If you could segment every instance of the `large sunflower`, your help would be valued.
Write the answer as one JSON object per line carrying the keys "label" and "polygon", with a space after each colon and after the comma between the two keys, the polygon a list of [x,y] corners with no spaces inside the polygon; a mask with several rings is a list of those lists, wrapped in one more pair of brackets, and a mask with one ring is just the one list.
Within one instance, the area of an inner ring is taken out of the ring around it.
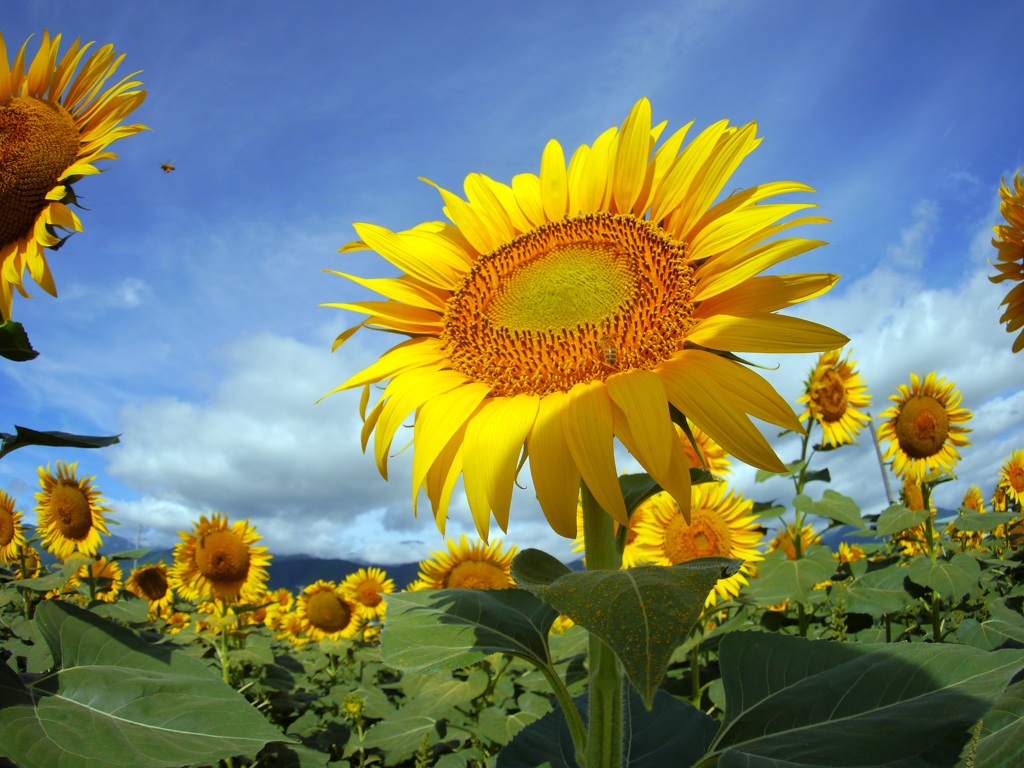
{"label": "large sunflower", "polygon": [[1019,504],[1024,504],[1024,450],[1014,450],[1011,455],[1001,467],[999,476],[1001,485],[1005,487],[1007,496]]}
{"label": "large sunflower", "polygon": [[971,445],[964,434],[973,430],[960,426],[973,416],[969,410],[958,407],[963,397],[952,382],[946,383],[945,378],[936,380],[936,373],[932,372],[922,381],[917,374],[911,374],[911,385],[898,385],[898,394],[889,397],[896,404],[880,414],[879,419],[886,419],[879,428],[877,436],[880,443],[884,440],[890,442],[884,453],[884,460],[893,459],[893,468],[897,475],[920,482],[928,472],[938,469],[951,470],[961,457],[955,447]]}
{"label": "large sunflower", "polygon": [[[990,282],[997,283],[1007,280],[1019,283],[1024,279],[1024,180],[1019,172],[1014,176],[1014,190],[1010,190],[1002,179],[999,193],[1002,199],[1000,211],[1008,224],[992,227],[998,236],[991,241],[998,250],[996,268],[1000,273],[989,277]],[[1006,305],[1006,309],[998,322],[1007,324],[1007,331],[1012,333],[1024,326],[1024,285],[1018,284],[1009,291],[1000,306]],[[1024,350],[1024,330],[1015,339],[1012,348],[1014,353]]]}
{"label": "large sunflower", "polygon": [[297,628],[294,624],[286,630],[291,634],[301,630],[310,640],[354,638],[363,631],[366,621],[360,614],[355,605],[347,601],[335,583],[319,580],[304,589],[297,599],[296,606]]}
{"label": "large sunflower", "polygon": [[82,224],[66,204],[77,203],[71,185],[84,176],[101,172],[92,163],[118,157],[105,149],[112,142],[147,128],[141,125],[121,126],[116,125],[143,102],[147,92],[130,90],[142,83],[130,80],[137,72],[100,93],[125,56],[117,57],[110,44],[93,53],[75,77],[74,73],[91,42],[80,48],[78,39],[58,63],[59,34],[52,40],[45,30],[42,42],[26,73],[24,44],[10,67],[2,35],[0,35],[0,322],[11,317],[14,286],[24,297],[30,297],[22,285],[25,266],[37,284],[53,296],[57,295],[43,248],[59,248],[63,241],[54,228],[82,231]]}
{"label": "large sunflower", "polygon": [[395,592],[395,585],[393,580],[388,578],[383,570],[378,568],[361,568],[356,572],[349,575],[340,586],[346,600],[355,605],[360,614],[369,619],[383,616],[385,603],[382,595]]}
{"label": "large sunflower", "polygon": [[170,585],[169,568],[161,561],[155,564],[144,565],[133,570],[125,582],[125,588],[137,596],[148,601],[151,612],[160,613],[172,606],[174,602],[174,592]]}
{"label": "large sunflower", "polygon": [[517,551],[517,547],[513,545],[507,552],[502,552],[502,540],[496,540],[488,544],[480,541],[469,544],[466,535],[462,533],[458,545],[452,539],[446,539],[448,553],[439,550],[431,553],[431,558],[420,563],[419,579],[407,588],[408,591],[427,589],[502,589],[515,586],[510,573],[511,562]]}
{"label": "large sunflower", "polygon": [[20,551],[25,543],[21,521],[22,514],[14,510],[16,500],[0,489],[0,563],[8,564],[20,560]]}
{"label": "large sunflower", "polygon": [[252,546],[262,538],[247,521],[237,521],[229,527],[227,516],[214,513],[208,521],[204,514],[191,532],[179,531],[182,540],[175,548],[175,564],[171,572],[171,585],[184,599],[197,600],[209,595],[218,600],[229,602],[245,601],[254,602],[261,593],[268,576],[266,569],[272,557],[264,546]]}
{"label": "large sunflower", "polygon": [[649,563],[668,566],[704,557],[741,558],[745,561],[737,573],[726,579],[719,580],[706,599],[705,606],[716,606],[716,594],[726,600],[739,594],[741,586],[748,583],[745,575],[750,573],[753,563],[763,559],[758,548],[762,538],[757,517],[752,514],[753,502],[732,491],[727,494],[725,482],[700,484],[691,486],[690,520],[686,519],[676,501],[666,493],[659,493],[644,501],[637,510],[645,513],[637,526],[637,545],[645,554],[644,559]]}
{"label": "large sunflower", "polygon": [[513,483],[525,444],[537,498],[553,530],[568,538],[576,536],[575,509],[581,477],[604,509],[621,524],[628,522],[612,448],[616,436],[657,482],[686,506],[690,499],[688,460],[669,419],[671,403],[738,460],[781,473],[785,468],[747,414],[802,433],[796,414],[764,379],[716,351],[769,353],[822,351],[840,347],[849,339],[827,327],[773,312],[826,292],[838,278],[834,273],[758,276],[763,270],[824,243],[794,238],[763,242],[795,224],[826,222],[817,216],[777,223],[811,204],[757,204],[784,191],[814,191],[797,182],[776,182],[741,190],[714,204],[741,160],[760,143],[754,122],[737,129],[722,121],[706,129],[680,152],[688,124],[651,153],[665,125],[653,127],[646,97],[634,106],[624,123],[576,150],[567,166],[561,146],[552,139],[544,150],[538,175],[518,174],[510,187],[477,173],[466,177],[466,200],[438,187],[453,225],[433,221],[399,233],[372,224],[354,224],[361,239],[340,250],[372,249],[406,273],[397,278],[368,280],[340,273],[390,300],[328,304],[370,316],[336,339],[335,349],[362,325],[411,336],[333,391],[391,380],[361,430],[364,449],[372,431],[378,469],[386,479],[390,446],[400,424],[414,411],[413,503],[424,486],[442,533],[453,486],[460,473],[479,534],[486,540],[492,511],[503,532],[507,527]]}
{"label": "large sunflower", "polygon": [[[769,545],[769,551],[783,550],[789,560],[797,560],[795,543],[796,529],[795,524],[789,524],[776,535]],[[820,536],[815,532],[812,525],[803,525],[800,532],[801,553],[805,553],[810,545],[820,543]]]}
{"label": "large sunflower", "polygon": [[871,399],[863,379],[854,368],[856,361],[849,361],[849,350],[844,358],[840,361],[840,349],[822,353],[807,383],[805,394],[796,401],[808,404],[800,420],[812,417],[821,424],[823,431],[823,444],[837,447],[841,445],[854,442],[862,427],[869,422],[868,416],[856,409],[868,407]]}
{"label": "large sunflower", "polygon": [[67,560],[76,551],[90,557],[95,556],[102,543],[101,533],[109,535],[102,512],[113,512],[110,508],[99,505],[104,501],[97,490],[90,484],[95,475],[76,480],[77,463],[57,462],[57,476],[51,473],[49,465],[38,468],[42,492],[34,494],[38,503],[36,508],[38,528],[42,533],[43,545],[60,559]]}

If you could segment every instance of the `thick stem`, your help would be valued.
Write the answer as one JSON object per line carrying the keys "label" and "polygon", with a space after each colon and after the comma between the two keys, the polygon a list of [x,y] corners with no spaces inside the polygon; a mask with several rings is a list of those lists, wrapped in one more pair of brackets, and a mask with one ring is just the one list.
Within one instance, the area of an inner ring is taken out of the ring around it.
{"label": "thick stem", "polygon": [[885,617],[886,633],[886,643],[892,643],[891,626],[891,615],[886,613]]}
{"label": "thick stem", "polygon": [[[589,640],[589,725],[584,757],[585,768],[621,768],[623,743],[623,683],[616,656],[599,638],[591,633]],[[595,500],[585,483],[581,482],[586,566],[588,570],[617,570],[621,564],[621,557],[616,551],[613,521]]]}

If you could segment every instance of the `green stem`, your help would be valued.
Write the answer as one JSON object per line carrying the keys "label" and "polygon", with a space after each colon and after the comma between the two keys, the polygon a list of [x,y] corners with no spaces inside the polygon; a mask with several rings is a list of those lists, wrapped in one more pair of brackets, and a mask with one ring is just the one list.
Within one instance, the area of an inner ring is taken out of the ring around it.
{"label": "green stem", "polygon": [[[623,682],[615,654],[596,635],[590,634],[589,642],[589,727],[582,764],[587,768],[621,768],[623,745]],[[584,482],[581,483],[586,565],[587,570],[617,570],[621,564],[621,556],[616,552],[613,522],[610,516],[601,508]]]}
{"label": "green stem", "polygon": [[885,617],[886,633],[886,643],[892,643],[891,626],[891,615],[886,613]]}
{"label": "green stem", "polygon": [[100,560],[98,556],[94,556],[93,563],[89,564],[86,568],[88,575],[88,579],[90,594],[90,604],[96,600],[96,578],[94,572],[93,565]]}
{"label": "green stem", "polygon": [[700,664],[699,655],[699,649],[700,643],[698,638],[697,641],[691,650],[691,656],[690,660],[692,683],[692,704],[700,710],[701,700],[701,694],[699,668]]}
{"label": "green stem", "polygon": [[[226,625],[221,625],[221,656],[223,680],[225,684],[230,685],[230,676],[227,641],[228,629]],[[225,617],[227,612],[227,606],[226,601],[221,601],[220,607],[221,609],[220,613],[221,617]]]}
{"label": "green stem", "polygon": [[[28,578],[27,569],[27,555],[25,546],[23,544],[19,549],[21,568],[21,578],[24,579]],[[28,621],[31,617],[30,611],[31,607],[31,590],[25,590],[22,592],[25,617]]]}
{"label": "green stem", "polygon": [[[939,553],[934,540],[934,531],[930,508],[930,489],[926,484],[922,484],[922,495],[925,511],[929,513],[925,520],[925,535],[928,553],[933,566],[936,562]],[[931,604],[933,639],[935,643],[941,642],[941,598],[933,587]]]}

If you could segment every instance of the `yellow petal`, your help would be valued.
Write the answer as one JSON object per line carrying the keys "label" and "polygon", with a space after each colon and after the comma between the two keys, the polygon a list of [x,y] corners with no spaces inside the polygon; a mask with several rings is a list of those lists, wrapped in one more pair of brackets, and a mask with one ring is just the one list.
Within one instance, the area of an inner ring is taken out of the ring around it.
{"label": "yellow petal", "polygon": [[819,352],[837,349],[849,342],[849,338],[826,326],[799,318],[768,313],[757,313],[744,316],[718,315],[700,321],[687,335],[687,340],[708,348],[733,352],[784,353]]}
{"label": "yellow petal", "polygon": [[809,240],[798,238],[789,238],[768,243],[743,254],[736,253],[714,259],[700,267],[696,273],[697,289],[693,296],[694,302],[708,299],[743,283],[771,266],[825,244],[823,241]]}
{"label": "yellow petal", "polygon": [[728,290],[701,301],[700,305],[694,312],[695,317],[702,318],[721,313],[739,315],[761,312],[771,312],[824,294],[834,286],[840,276],[832,273],[805,273],[788,275],[754,276]]}
{"label": "yellow petal", "polygon": [[445,203],[445,212],[455,225],[479,253],[486,253],[492,251],[501,242],[491,231],[484,219],[474,206],[422,176],[418,178],[435,187],[441,194]]}
{"label": "yellow petal", "polygon": [[436,311],[424,309],[393,301],[384,302],[368,301],[366,302],[340,303],[332,303],[321,305],[335,307],[358,313],[371,315],[371,319],[366,322],[392,327],[396,329],[413,325],[434,328],[436,332],[440,332],[442,325],[442,318]]}
{"label": "yellow petal", "polygon": [[424,253],[410,248],[410,241],[401,239],[393,232],[383,227],[364,223],[357,223],[353,225],[360,237],[376,252],[403,271],[413,275],[434,286],[448,290],[454,289],[461,281],[462,273],[448,265],[431,258],[431,254]]}
{"label": "yellow petal", "polygon": [[339,275],[395,301],[411,306],[443,313],[446,308],[446,302],[452,293],[435,288],[409,275],[402,275],[396,278],[366,279],[333,270],[324,269],[320,271]]}
{"label": "yellow petal", "polygon": [[519,234],[534,228],[520,207],[512,188],[481,174],[482,178],[494,195],[499,201],[512,225]]}
{"label": "yellow petal", "polygon": [[610,175],[609,154],[617,134],[617,127],[612,127],[600,135],[594,142],[588,154],[582,170],[579,185],[579,200],[580,212],[584,214],[597,212],[602,209],[603,202]]}
{"label": "yellow petal", "polygon": [[818,207],[812,204],[765,204],[742,209],[709,223],[700,233],[690,239],[692,258],[700,258],[704,256],[722,254],[762,232],[769,226],[786,216],[803,209]]}
{"label": "yellow petal", "polygon": [[380,381],[401,372],[422,366],[437,365],[446,360],[443,347],[438,339],[433,337],[417,337],[400,343],[386,352],[373,364],[351,378],[330,393]]}
{"label": "yellow petal", "polygon": [[381,413],[385,405],[386,397],[382,395],[374,407],[364,421],[361,431],[361,439],[362,451],[365,454],[370,434],[374,431]]}
{"label": "yellow petal", "polygon": [[768,183],[734,192],[729,196],[706,211],[700,219],[690,230],[691,237],[696,237],[708,224],[733,212],[750,207],[764,199],[779,194],[795,191],[815,192],[816,190],[802,183],[790,181],[782,181]]}
{"label": "yellow petal", "polygon": [[652,371],[634,369],[610,376],[605,383],[609,395],[625,416],[635,443],[636,457],[648,470],[651,475],[656,477],[663,476],[667,471],[673,444],[678,441],[671,421],[667,396],[660,377]]}
{"label": "yellow petal", "polygon": [[481,174],[471,173],[466,178],[464,182],[464,188],[467,198],[477,214],[487,225],[492,234],[492,241],[507,242],[513,238],[513,226],[510,218],[501,202],[485,181],[486,177]]}
{"label": "yellow petal", "polygon": [[427,490],[436,524],[440,532],[444,535],[450,497],[456,481],[462,470],[462,452],[465,430],[463,425],[451,438],[440,453],[428,472],[423,485]]}
{"label": "yellow petal", "polygon": [[603,509],[617,521],[625,525],[628,521],[614,461],[612,401],[603,382],[596,381],[588,383],[577,383],[569,392],[562,411],[562,430],[574,462],[579,469],[583,480]]}
{"label": "yellow petal", "polygon": [[556,140],[552,139],[547,143],[542,156],[540,178],[540,187],[542,203],[545,216],[548,221],[560,221],[567,212],[568,198],[568,191],[565,160],[562,148]]}
{"label": "yellow petal", "polygon": [[580,481],[580,473],[575,464],[563,433],[561,415],[567,395],[560,391],[542,397],[535,421],[527,440],[527,447],[530,458],[530,468],[536,494],[542,510],[551,527],[560,535],[567,538],[573,538],[577,535],[576,524],[576,512]]}
{"label": "yellow petal", "polygon": [[775,472],[785,472],[785,466],[774,452],[763,436],[754,426],[740,408],[720,392],[716,381],[700,375],[700,371],[674,360],[660,365],[658,371],[662,378],[670,401],[690,420],[715,440],[721,447],[741,461],[759,468]]}
{"label": "yellow petal", "polygon": [[359,410],[361,418],[365,424],[366,416],[366,407],[368,403],[370,392],[370,385],[366,383],[361,394]]}
{"label": "yellow petal", "polygon": [[665,176],[675,160],[683,140],[693,121],[692,121],[672,135],[658,150],[648,165],[648,171],[645,177],[644,187],[634,206],[633,213],[638,217],[642,217],[649,206],[653,195],[659,188]]}
{"label": "yellow petal", "polygon": [[580,184],[585,163],[589,154],[590,149],[588,145],[581,145],[574,153],[570,160],[567,172],[568,204],[568,212],[570,216],[576,216],[580,211],[579,197],[580,193]]}
{"label": "yellow petal", "polygon": [[642,188],[648,161],[651,124],[651,108],[647,98],[641,98],[634,106],[624,123],[618,138],[612,186],[612,197],[616,211],[629,214]]}
{"label": "yellow petal", "polygon": [[524,214],[533,226],[538,226],[546,222],[542,201],[540,182],[539,178],[532,174],[520,174],[513,177],[512,187],[517,203]]}
{"label": "yellow petal", "polygon": [[661,185],[652,197],[650,221],[657,224],[670,215],[682,202],[689,191],[691,184],[717,143],[720,137],[728,124],[728,120],[722,120],[707,128],[696,137],[676,159]]}
{"label": "yellow petal", "polygon": [[[444,448],[455,434],[461,430],[490,391],[489,385],[478,382],[471,382],[430,400],[424,403],[417,415],[414,432],[416,446],[413,458],[412,481],[414,493],[422,483]],[[414,495],[414,512],[417,499]]]}

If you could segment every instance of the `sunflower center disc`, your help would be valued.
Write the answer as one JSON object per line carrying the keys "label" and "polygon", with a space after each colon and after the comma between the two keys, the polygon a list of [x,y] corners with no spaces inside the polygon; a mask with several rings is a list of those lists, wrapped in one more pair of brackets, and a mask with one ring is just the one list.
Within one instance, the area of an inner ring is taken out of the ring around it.
{"label": "sunflower center disc", "polygon": [[[1009,480],[1015,491],[1019,492],[1024,491],[1024,468],[1017,466],[1013,466],[1008,474]],[[5,543],[0,536],[0,544]]]}
{"label": "sunflower center disc", "polygon": [[13,539],[14,531],[13,515],[6,510],[0,508],[0,547],[6,546]]}
{"label": "sunflower center disc", "polygon": [[812,394],[812,398],[821,411],[825,422],[838,422],[846,412],[848,405],[848,396],[846,388],[840,375],[835,370],[827,370],[823,376],[821,385]]}
{"label": "sunflower center disc", "polygon": [[0,245],[20,239],[30,231],[38,215],[47,204],[46,195],[58,182],[59,176],[75,162],[80,146],[80,133],[72,116],[61,105],[19,95],[0,107]]}
{"label": "sunflower center disc", "polygon": [[665,529],[665,554],[673,564],[685,562],[698,558],[713,556],[728,556],[731,546],[731,538],[726,523],[718,514],[694,507],[691,511],[691,522],[688,526],[681,513],[674,516]]}
{"label": "sunflower center disc", "polygon": [[481,257],[449,300],[440,337],[453,368],[478,381],[492,385],[494,395],[541,394],[570,390],[574,383],[605,379],[618,370],[654,367],[682,347],[686,331],[693,325],[691,296],[694,289],[691,266],[686,262],[684,245],[641,218],[603,212],[548,222]]}
{"label": "sunflower center disc", "polygon": [[166,578],[160,568],[148,568],[135,574],[135,582],[148,600],[152,602],[162,599],[166,594],[168,583]]}
{"label": "sunflower center disc", "polygon": [[248,575],[250,561],[248,549],[239,537],[231,530],[220,530],[204,535],[196,549],[195,559],[199,572],[211,582],[217,584],[230,584],[244,581]]}
{"label": "sunflower center disc", "polygon": [[88,536],[93,524],[91,508],[87,497],[78,486],[57,482],[51,490],[50,508],[57,526],[61,533],[65,538],[77,541],[83,540]]}
{"label": "sunflower center disc", "polygon": [[900,447],[909,456],[914,459],[923,459],[937,454],[942,448],[948,434],[948,417],[942,404],[932,397],[925,395],[914,395],[903,405],[897,418],[895,429]]}
{"label": "sunflower center disc", "polygon": [[310,595],[306,608],[307,617],[311,625],[324,632],[330,634],[343,630],[349,623],[351,616],[348,606],[330,590],[323,590]]}
{"label": "sunflower center disc", "polygon": [[502,569],[490,563],[470,560],[461,562],[454,566],[444,580],[444,588],[453,589],[459,588],[466,589],[502,589],[510,586],[507,577]]}
{"label": "sunflower center disc", "polygon": [[357,593],[357,598],[362,605],[369,607],[375,607],[381,603],[382,599],[379,590],[382,588],[377,585],[371,583],[360,588]]}

